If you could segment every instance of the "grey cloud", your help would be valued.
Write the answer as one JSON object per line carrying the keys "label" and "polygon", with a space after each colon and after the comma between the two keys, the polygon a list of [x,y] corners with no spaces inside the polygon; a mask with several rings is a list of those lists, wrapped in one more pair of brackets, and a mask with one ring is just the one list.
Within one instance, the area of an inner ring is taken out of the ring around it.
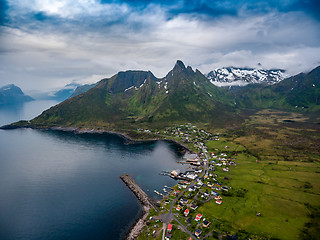
{"label": "grey cloud", "polygon": [[[267,68],[285,68],[292,74],[307,70],[319,64],[320,48],[320,31],[319,22],[303,12],[289,12],[271,11],[267,13],[226,15],[210,19],[197,16],[197,12],[177,14],[168,18],[168,7],[153,4],[141,9],[125,4],[114,5],[114,9],[107,5],[100,9],[97,3],[89,6],[88,14],[84,13],[81,8],[59,12],[54,8],[24,9],[12,6],[9,14],[11,20],[6,27],[1,26],[0,67],[0,79],[9,83],[13,81],[25,89],[48,89],[62,86],[71,81],[94,81],[96,76],[111,76],[119,71],[130,69],[152,70],[157,77],[163,77],[179,58],[187,64],[205,73],[217,67],[230,66],[255,66],[259,61]],[[18,0],[23,5],[29,1]]]}

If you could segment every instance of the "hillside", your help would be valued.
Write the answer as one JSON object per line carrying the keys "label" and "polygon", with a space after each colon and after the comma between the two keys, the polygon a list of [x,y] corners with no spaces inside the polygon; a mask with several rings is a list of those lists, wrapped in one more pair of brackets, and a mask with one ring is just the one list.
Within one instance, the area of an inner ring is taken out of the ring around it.
{"label": "hillside", "polygon": [[72,96],[68,96],[71,98],[86,92],[92,88],[96,86],[96,82],[95,84],[87,84],[76,87],[76,88],[71,95]]}
{"label": "hillside", "polygon": [[320,110],[320,66],[308,73],[301,73],[286,79],[277,84],[269,86],[263,86],[256,84],[251,85],[241,88],[237,87],[229,89],[229,91],[233,96],[238,107],[243,108],[254,108],[258,109],[269,108],[287,110],[292,111],[307,110],[312,112]]}
{"label": "hillside", "polygon": [[64,126],[122,128],[136,128],[141,124],[142,126],[147,124],[160,125],[164,125],[183,122],[199,122],[213,124],[228,119],[233,120],[235,115],[235,109],[231,100],[224,90],[218,88],[209,82],[204,75],[197,70],[193,71],[191,67],[186,68],[181,61],[177,61],[173,69],[164,78],[160,79],[156,78],[150,71],[132,71],[120,72],[112,77],[102,80],[94,87],[85,93],[74,97],[67,100],[58,105],[51,108],[30,122],[35,126]]}
{"label": "hillside", "polygon": [[194,123],[209,127],[225,127],[240,123],[254,112],[263,109],[274,109],[312,113],[315,118],[319,119],[319,86],[320,66],[309,73],[302,73],[272,85],[250,84],[244,87],[219,88],[213,84],[199,71],[186,66],[178,60],[173,69],[163,78],[157,78],[149,71],[132,71],[120,72],[112,77],[103,79],[86,92],[71,98],[47,110],[26,125],[36,127],[52,127],[56,126],[71,127],[96,128],[126,130],[148,127],[154,128],[166,126],[176,123]]}
{"label": "hillside", "polygon": [[11,85],[7,85],[0,88],[0,105],[10,104],[21,103],[34,100],[29,96],[25,95],[21,89],[13,84],[9,84]]}

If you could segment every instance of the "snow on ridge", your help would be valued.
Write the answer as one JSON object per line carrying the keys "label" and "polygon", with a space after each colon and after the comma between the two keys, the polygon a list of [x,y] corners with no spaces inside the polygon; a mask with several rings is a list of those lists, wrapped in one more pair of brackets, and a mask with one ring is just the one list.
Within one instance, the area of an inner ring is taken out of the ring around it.
{"label": "snow on ridge", "polygon": [[143,87],[147,80],[146,78],[143,83],[138,87],[135,87],[135,90],[137,90]]}
{"label": "snow on ridge", "polygon": [[164,87],[166,90],[168,87],[168,85],[167,87],[168,83],[166,80]]}
{"label": "snow on ridge", "polygon": [[146,84],[147,79],[145,79],[143,83],[138,87],[134,86],[134,85],[124,90],[124,92],[125,92],[133,88],[135,88],[135,90],[137,90],[144,86],[145,82]]}
{"label": "snow on ridge", "polygon": [[251,83],[249,83],[241,80],[230,82],[222,82],[212,81],[210,80],[211,83],[218,87],[236,86],[242,87],[247,85]]}
{"label": "snow on ridge", "polygon": [[278,69],[265,70],[265,69],[242,68],[230,67],[225,68],[219,68],[212,71],[205,76],[210,80],[210,82],[217,86],[243,86],[254,83],[260,83],[271,85],[279,82],[284,79],[284,70]]}
{"label": "snow on ridge", "polygon": [[159,89],[162,82],[162,79],[161,81],[157,82],[159,81],[155,82],[159,85],[158,86]]}
{"label": "snow on ridge", "polygon": [[135,87],[136,86],[132,86],[128,88],[123,91],[125,92]]}

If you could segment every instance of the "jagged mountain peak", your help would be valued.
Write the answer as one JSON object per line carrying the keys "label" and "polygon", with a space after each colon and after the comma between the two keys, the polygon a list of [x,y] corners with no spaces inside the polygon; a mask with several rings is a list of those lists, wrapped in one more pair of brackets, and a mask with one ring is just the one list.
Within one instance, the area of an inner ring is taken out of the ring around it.
{"label": "jagged mountain peak", "polygon": [[284,76],[285,70],[279,69],[270,69],[268,70],[260,68],[246,68],[234,67],[225,67],[216,69],[208,73],[206,76],[213,84],[220,87],[227,86],[244,86],[253,83],[263,84],[267,85],[271,85],[279,82],[283,80]]}
{"label": "jagged mountain peak", "polygon": [[181,60],[177,60],[177,61],[173,69],[166,75],[165,79],[168,80],[172,79],[173,76],[184,74],[191,75],[195,73],[192,68],[191,66],[187,66],[187,68]]}
{"label": "jagged mountain peak", "polygon": [[182,69],[182,70],[186,69],[185,65],[184,64],[181,60],[177,60],[176,65],[175,63],[174,69]]}
{"label": "jagged mountain peak", "polygon": [[142,86],[147,81],[157,81],[158,79],[154,76],[152,72],[148,71],[134,70],[128,70],[130,71],[120,72],[109,79],[105,79],[108,83],[108,90],[114,93],[123,92],[128,90],[132,88],[138,88]]}

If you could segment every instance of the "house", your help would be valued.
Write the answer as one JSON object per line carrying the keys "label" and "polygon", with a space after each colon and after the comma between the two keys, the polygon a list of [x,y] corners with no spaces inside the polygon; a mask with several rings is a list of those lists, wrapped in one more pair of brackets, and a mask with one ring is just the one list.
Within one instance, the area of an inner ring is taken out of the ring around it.
{"label": "house", "polygon": [[172,224],[168,224],[167,229],[167,233],[171,233],[173,225]]}
{"label": "house", "polygon": [[181,170],[173,170],[171,173],[172,176],[174,177],[178,177],[181,172],[179,171]]}
{"label": "house", "polygon": [[189,224],[191,223],[191,218],[190,217],[186,219],[185,222]]}
{"label": "house", "polygon": [[184,198],[181,198],[180,201],[181,204],[187,204],[188,202],[188,200]]}
{"label": "house", "polygon": [[216,197],[220,196],[219,195],[219,193],[214,191],[211,191],[211,194]]}
{"label": "house", "polygon": [[196,229],[195,234],[195,236],[199,238],[201,236],[202,230],[200,229]]}
{"label": "house", "polygon": [[209,193],[206,189],[206,192],[204,194],[205,197],[209,197]]}
{"label": "house", "polygon": [[201,215],[200,213],[196,215],[195,221],[199,221],[202,217],[202,213]]}
{"label": "house", "polygon": [[183,205],[182,204],[178,204],[176,210],[179,211],[183,208]]}
{"label": "house", "polygon": [[190,172],[192,171],[186,173],[186,177],[193,180],[197,178],[199,176],[194,172]]}
{"label": "house", "polygon": [[194,203],[193,202],[190,208],[193,210],[196,210],[198,206]]}
{"label": "house", "polygon": [[172,195],[177,196],[180,192],[178,189],[176,192],[175,190],[172,194]]}
{"label": "house", "polygon": [[211,223],[207,220],[204,220],[203,223],[203,227],[208,227],[210,224]]}
{"label": "house", "polygon": [[230,171],[229,170],[229,168],[228,167],[221,169],[226,172]]}
{"label": "house", "polygon": [[224,186],[220,188],[225,191],[229,191],[229,188],[227,186]]}
{"label": "house", "polygon": [[195,187],[193,186],[189,188],[188,191],[191,192],[195,191]]}
{"label": "house", "polygon": [[187,209],[184,211],[184,215],[187,217],[189,213],[189,209]]}
{"label": "house", "polygon": [[220,200],[216,200],[216,203],[220,205],[221,203],[222,205],[222,201]]}

